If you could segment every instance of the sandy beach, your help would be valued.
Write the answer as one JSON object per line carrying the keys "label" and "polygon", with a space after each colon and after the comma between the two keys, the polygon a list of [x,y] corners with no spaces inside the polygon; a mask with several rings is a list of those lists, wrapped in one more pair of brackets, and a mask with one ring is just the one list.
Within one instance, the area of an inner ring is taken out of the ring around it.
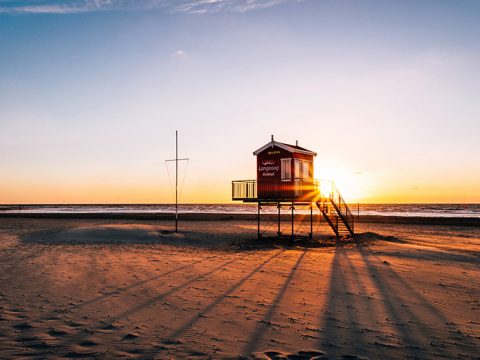
{"label": "sandy beach", "polygon": [[172,234],[172,222],[134,219],[33,219],[0,217],[0,358],[7,358],[182,358],[202,359],[217,358],[310,359],[336,358],[357,359],[418,358],[423,359],[456,358],[479,359],[480,349],[480,227],[375,223],[359,223],[357,240],[334,243],[326,226],[319,229],[325,234],[320,242],[300,241],[288,248],[285,241],[255,240],[256,224],[249,220],[181,222],[181,234]]}

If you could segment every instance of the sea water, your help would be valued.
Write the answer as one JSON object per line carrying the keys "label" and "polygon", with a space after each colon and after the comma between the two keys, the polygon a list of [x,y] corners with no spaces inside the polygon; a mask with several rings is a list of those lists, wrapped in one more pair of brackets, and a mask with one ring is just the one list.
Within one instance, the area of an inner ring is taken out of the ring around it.
{"label": "sea water", "polygon": [[[352,214],[357,215],[357,211],[361,215],[393,216],[412,217],[410,216],[429,217],[459,217],[480,218],[480,204],[349,204]],[[121,204],[113,205],[97,204],[79,205],[57,204],[55,205],[0,205],[0,213],[30,213],[140,213],[138,214],[173,213],[175,210],[175,204]],[[255,214],[257,211],[257,204],[179,204],[179,213],[202,213]],[[266,207],[261,211],[268,212],[276,212],[275,207]],[[297,212],[309,212],[304,208],[299,208]],[[287,207],[282,211],[288,211]]]}

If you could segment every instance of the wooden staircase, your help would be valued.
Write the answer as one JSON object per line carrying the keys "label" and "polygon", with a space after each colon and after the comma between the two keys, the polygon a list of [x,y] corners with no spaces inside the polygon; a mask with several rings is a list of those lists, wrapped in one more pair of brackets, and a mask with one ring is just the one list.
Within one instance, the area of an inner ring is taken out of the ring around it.
{"label": "wooden staircase", "polygon": [[325,186],[322,186],[320,199],[316,203],[323,216],[335,233],[338,238],[345,236],[354,236],[354,217],[345,201],[336,187],[333,183],[330,184],[325,192]]}

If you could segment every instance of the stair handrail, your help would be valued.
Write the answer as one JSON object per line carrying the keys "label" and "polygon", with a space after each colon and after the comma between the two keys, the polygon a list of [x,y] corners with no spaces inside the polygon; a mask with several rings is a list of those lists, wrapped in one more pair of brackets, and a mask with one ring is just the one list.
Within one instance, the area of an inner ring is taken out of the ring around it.
{"label": "stair handrail", "polygon": [[[333,203],[337,206],[339,211],[339,215],[343,217],[346,224],[351,230],[353,233],[354,229],[354,218],[352,213],[335,184],[332,181],[332,199]],[[336,198],[338,198],[338,202],[336,204],[335,202]]]}
{"label": "stair handrail", "polygon": [[354,229],[354,218],[352,213],[347,204],[343,198],[340,192],[333,181],[329,180],[319,180],[319,186],[320,194],[321,198],[330,200],[333,205],[336,209],[339,215],[343,220],[349,230],[353,235]]}

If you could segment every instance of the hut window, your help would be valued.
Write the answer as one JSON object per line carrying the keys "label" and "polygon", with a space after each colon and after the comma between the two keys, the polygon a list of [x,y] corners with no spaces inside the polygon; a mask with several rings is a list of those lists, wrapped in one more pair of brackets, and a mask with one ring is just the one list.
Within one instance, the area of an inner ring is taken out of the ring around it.
{"label": "hut window", "polygon": [[285,158],[287,159],[281,159],[281,179],[284,180],[291,180],[291,159],[289,158]]}
{"label": "hut window", "polygon": [[310,162],[308,161],[302,161],[302,168],[303,166],[302,173],[302,178],[305,179],[309,179],[311,178],[310,169]]}
{"label": "hut window", "polygon": [[294,168],[295,174],[295,179],[300,179],[302,178],[301,171],[301,160],[297,159],[296,158],[294,162],[295,166],[295,170]]}
{"label": "hut window", "polygon": [[298,179],[308,179],[312,178],[311,169],[311,161],[296,159],[295,160],[295,178]]}

